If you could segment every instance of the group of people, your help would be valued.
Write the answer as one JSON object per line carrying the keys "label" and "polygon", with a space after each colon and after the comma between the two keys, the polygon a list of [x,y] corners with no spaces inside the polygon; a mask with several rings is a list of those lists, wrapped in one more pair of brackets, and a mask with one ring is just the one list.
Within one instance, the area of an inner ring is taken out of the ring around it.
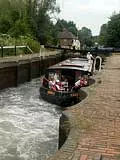
{"label": "group of people", "polygon": [[67,78],[62,78],[65,76],[62,76],[61,82],[58,78],[58,76],[57,78],[55,74],[54,76],[51,76],[49,82],[49,89],[53,90],[54,91],[64,91],[68,89],[68,82]]}
{"label": "group of people", "polygon": [[74,84],[74,86],[71,86],[71,89],[70,88],[70,86],[68,86],[68,80],[65,76],[61,76],[61,79],[57,79],[59,78],[55,75],[50,75],[49,79],[46,79],[44,76],[43,81],[43,86],[47,87],[51,90],[56,91],[68,91],[70,89],[71,90],[77,90],[81,88],[82,87],[86,86],[88,84],[88,80],[87,78],[83,76],[79,76]]}
{"label": "group of people", "polygon": [[[53,90],[54,91],[68,91],[68,82],[67,78],[61,79],[61,81],[58,79],[54,80],[56,79],[53,77],[49,80],[49,89]],[[81,88],[82,87],[86,86],[88,82],[87,78],[83,77],[78,77],[78,79],[75,83],[73,87],[70,89],[75,90],[77,90]]]}

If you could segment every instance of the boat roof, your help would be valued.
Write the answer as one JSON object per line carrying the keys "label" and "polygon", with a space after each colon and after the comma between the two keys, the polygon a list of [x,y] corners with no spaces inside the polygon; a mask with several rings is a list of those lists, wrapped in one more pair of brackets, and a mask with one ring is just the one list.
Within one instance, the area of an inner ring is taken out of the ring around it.
{"label": "boat roof", "polygon": [[88,62],[87,58],[70,58],[66,60],[52,66],[47,69],[51,69],[49,70],[53,69],[55,70],[56,69],[67,69],[78,70],[91,72],[92,68],[93,60],[89,61]]}

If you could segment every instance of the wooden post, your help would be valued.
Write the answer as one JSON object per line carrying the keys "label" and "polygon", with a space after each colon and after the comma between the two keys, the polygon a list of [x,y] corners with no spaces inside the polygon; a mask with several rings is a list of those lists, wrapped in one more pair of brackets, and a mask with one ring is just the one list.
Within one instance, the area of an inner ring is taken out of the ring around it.
{"label": "wooden post", "polygon": [[32,79],[32,63],[30,58],[29,65],[29,81],[33,80]]}
{"label": "wooden post", "polygon": [[15,46],[15,57],[16,55],[16,44]]}
{"label": "wooden post", "polygon": [[3,46],[1,46],[2,58],[4,56],[3,51]]}
{"label": "wooden post", "polygon": [[16,66],[16,87],[17,87],[19,83],[19,78],[18,80],[19,76],[18,77],[19,73],[19,62],[15,62],[17,63]]}

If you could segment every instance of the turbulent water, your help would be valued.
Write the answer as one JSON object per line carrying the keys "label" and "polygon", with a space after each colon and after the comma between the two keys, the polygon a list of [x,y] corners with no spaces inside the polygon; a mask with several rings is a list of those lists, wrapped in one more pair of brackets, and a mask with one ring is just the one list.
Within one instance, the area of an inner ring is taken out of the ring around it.
{"label": "turbulent water", "polygon": [[40,99],[39,98],[39,81],[38,79],[33,81],[22,85],[18,86],[20,87],[7,89],[1,92],[0,93],[0,160],[45,160],[51,155],[55,153],[58,147],[59,123],[59,118],[61,114],[60,108],[54,105],[52,105]]}

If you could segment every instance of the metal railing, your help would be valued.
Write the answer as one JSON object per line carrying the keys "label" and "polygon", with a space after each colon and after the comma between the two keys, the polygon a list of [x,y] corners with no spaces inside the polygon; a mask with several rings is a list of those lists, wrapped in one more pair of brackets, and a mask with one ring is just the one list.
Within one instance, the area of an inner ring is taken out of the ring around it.
{"label": "metal railing", "polygon": [[[20,49],[24,49],[25,50],[29,52],[31,55],[33,52],[29,46],[24,46],[26,45],[20,46],[14,45],[16,46],[0,46],[0,54],[1,52],[0,57],[10,56],[10,55],[14,56],[12,55],[16,56],[20,54],[20,52],[19,54],[20,51],[21,52]],[[18,50],[17,52],[18,48],[19,50],[19,53]],[[23,53],[26,54],[26,52]]]}

